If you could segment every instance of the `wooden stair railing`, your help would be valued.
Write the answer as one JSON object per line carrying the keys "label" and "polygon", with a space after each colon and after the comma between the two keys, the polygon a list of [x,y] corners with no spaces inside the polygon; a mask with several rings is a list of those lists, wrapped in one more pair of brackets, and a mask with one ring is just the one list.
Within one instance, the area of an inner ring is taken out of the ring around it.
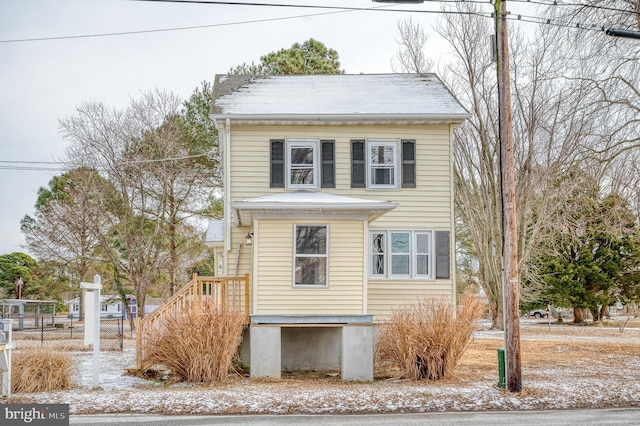
{"label": "wooden stair railing", "polygon": [[189,309],[198,313],[206,302],[212,301],[222,307],[233,307],[245,314],[246,322],[249,323],[250,307],[249,282],[249,274],[239,277],[216,277],[198,276],[195,272],[191,281],[168,299],[160,306],[143,318],[136,318],[136,358],[137,368],[141,368],[142,361],[144,357],[144,348],[145,332],[151,329],[152,325],[170,315]]}

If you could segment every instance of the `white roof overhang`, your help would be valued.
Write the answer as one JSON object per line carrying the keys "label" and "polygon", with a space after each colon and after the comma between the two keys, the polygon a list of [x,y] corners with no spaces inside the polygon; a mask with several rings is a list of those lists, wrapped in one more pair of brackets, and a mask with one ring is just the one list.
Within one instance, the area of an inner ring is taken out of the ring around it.
{"label": "white roof overhang", "polygon": [[253,219],[272,218],[290,218],[355,219],[371,221],[396,207],[398,203],[341,196],[319,192],[301,191],[295,191],[239,201],[232,203],[232,207],[236,210],[240,226],[251,226]]}
{"label": "white roof overhang", "polygon": [[256,125],[376,125],[414,125],[437,124],[451,124],[458,125],[470,117],[468,113],[459,114],[211,114],[210,117],[217,123],[223,123],[226,119],[230,119],[231,124]]}
{"label": "white roof overhang", "polygon": [[213,247],[222,246],[224,242],[224,221],[219,219],[210,219],[209,222],[205,239],[205,245],[209,247]]}

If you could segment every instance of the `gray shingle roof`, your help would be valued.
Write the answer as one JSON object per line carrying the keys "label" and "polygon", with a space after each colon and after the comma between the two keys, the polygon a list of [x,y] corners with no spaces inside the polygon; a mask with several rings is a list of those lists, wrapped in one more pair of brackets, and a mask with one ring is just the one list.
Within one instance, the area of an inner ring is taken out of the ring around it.
{"label": "gray shingle roof", "polygon": [[351,75],[339,74],[332,75],[254,76],[217,75],[214,87],[214,98],[212,104],[212,116],[217,119],[276,119],[306,120],[310,119],[373,120],[396,119],[461,121],[470,115],[435,74],[357,74]]}

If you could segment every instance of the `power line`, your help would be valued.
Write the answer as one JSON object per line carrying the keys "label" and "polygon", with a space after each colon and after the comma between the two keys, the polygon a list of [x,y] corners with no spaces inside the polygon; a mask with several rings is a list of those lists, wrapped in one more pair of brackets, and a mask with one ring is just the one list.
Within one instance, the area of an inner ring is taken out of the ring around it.
{"label": "power line", "polygon": [[206,157],[211,155],[207,153],[205,154],[199,154],[187,156],[175,157],[171,157],[159,159],[134,160],[128,161],[124,161],[116,163],[116,166],[122,165],[137,164],[155,163],[160,162],[175,161],[188,159]]}
{"label": "power line", "polygon": [[[474,11],[397,9],[388,8],[389,5],[366,8],[338,6],[333,6],[265,3],[247,2],[238,2],[211,0],[129,0],[143,2],[225,5],[263,7],[321,9],[330,9],[330,11],[316,13],[221,23],[179,27],[175,27],[155,29],[73,35],[0,40],[0,43],[12,43],[77,39],[130,35],[178,31],[241,25],[312,17],[351,12],[393,12],[477,16],[487,18],[493,18],[494,14]],[[520,14],[510,14],[507,19],[514,21],[551,25],[561,27],[585,30],[592,30],[605,31],[604,25],[565,22],[561,20]],[[561,3],[556,1],[552,3],[535,0],[511,0],[512,2],[556,6],[593,7],[592,8],[635,14],[635,12],[626,10],[578,3]],[[470,4],[470,3],[491,5],[490,1],[468,0],[424,0],[428,2]]]}
{"label": "power line", "polygon": [[312,14],[298,15],[286,17],[270,18],[259,19],[226,23],[198,25],[196,26],[176,27],[146,30],[139,30],[118,32],[106,33],[100,33],[77,35],[61,36],[15,39],[0,40],[0,43],[14,43],[25,42],[46,41],[74,39],[105,37],[142,34],[164,32],[178,31],[220,27],[247,24],[267,22],[317,16],[341,13],[345,11],[334,11],[328,12]]}
{"label": "power line", "polygon": [[[289,8],[331,9],[330,11],[281,17],[248,20],[213,24],[143,30],[138,30],[115,32],[72,35],[0,40],[0,43],[13,43],[75,39],[106,37],[178,31],[220,27],[279,21],[351,12],[396,12],[430,14],[472,15],[489,18],[493,15],[489,13],[467,11],[437,10],[392,9],[387,6],[380,6],[365,8],[338,6],[305,5],[283,4],[273,4],[246,2],[239,2],[192,0],[129,0],[136,1],[175,3],[193,3],[219,5],[254,6]],[[464,3],[491,4],[487,1],[471,0],[443,0],[438,3]]]}
{"label": "power line", "polygon": [[623,13],[627,13],[633,15],[637,14],[638,12],[630,10],[615,8],[611,7],[588,4],[582,3],[564,3],[560,1],[547,2],[543,1],[535,0],[509,0],[510,3],[520,3],[542,5],[546,6],[573,7],[577,7],[593,9],[599,10],[614,11]]}
{"label": "power line", "polygon": [[13,164],[63,164],[59,162],[49,161],[28,161],[8,160],[0,160],[0,163]]}
{"label": "power line", "polygon": [[[69,167],[65,166],[65,163],[53,161],[30,161],[8,160],[0,160],[0,170],[34,171],[71,171],[78,167]],[[135,160],[116,163],[116,166],[139,164],[158,163],[162,162],[177,161],[189,159],[207,157],[211,155],[209,153],[186,156],[161,158],[159,159]],[[102,169],[98,169],[98,171],[105,171]],[[51,167],[45,166],[47,165],[51,165]]]}

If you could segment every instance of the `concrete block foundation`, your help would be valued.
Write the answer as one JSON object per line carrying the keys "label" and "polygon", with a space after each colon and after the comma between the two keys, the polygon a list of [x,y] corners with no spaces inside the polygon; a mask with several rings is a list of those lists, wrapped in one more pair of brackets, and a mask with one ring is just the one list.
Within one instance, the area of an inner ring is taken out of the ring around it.
{"label": "concrete block foundation", "polygon": [[250,335],[250,377],[266,377],[281,378],[281,332],[280,327],[264,327],[260,326],[254,327],[252,325]]}
{"label": "concrete block foundation", "polygon": [[344,381],[362,381],[369,382],[373,381],[374,330],[372,326],[343,326],[342,331],[341,376]]}
{"label": "concrete block foundation", "polygon": [[281,371],[340,370],[344,381],[373,381],[374,327],[370,316],[325,317],[277,315],[279,316],[252,316],[251,325],[245,332],[245,337],[249,337],[241,349],[242,358],[246,362],[248,354],[250,377],[281,377]]}

